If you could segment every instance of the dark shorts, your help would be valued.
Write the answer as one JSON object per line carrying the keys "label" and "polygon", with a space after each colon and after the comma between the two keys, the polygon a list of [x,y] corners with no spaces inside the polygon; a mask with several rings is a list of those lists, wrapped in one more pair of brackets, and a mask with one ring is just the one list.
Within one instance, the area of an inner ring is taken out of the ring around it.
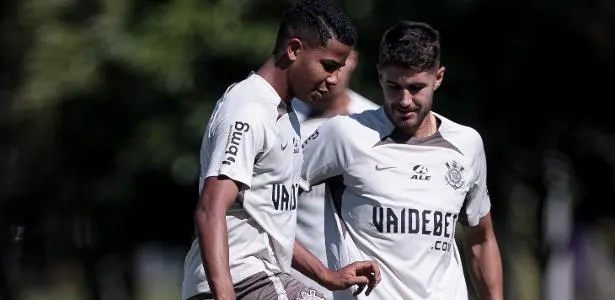
{"label": "dark shorts", "polygon": [[[234,286],[237,300],[325,300],[324,296],[317,290],[306,286],[291,276],[290,274],[284,273],[273,274],[269,275],[264,272],[260,272],[243,280]],[[211,293],[202,293],[189,298],[188,300],[205,300],[214,299]]]}

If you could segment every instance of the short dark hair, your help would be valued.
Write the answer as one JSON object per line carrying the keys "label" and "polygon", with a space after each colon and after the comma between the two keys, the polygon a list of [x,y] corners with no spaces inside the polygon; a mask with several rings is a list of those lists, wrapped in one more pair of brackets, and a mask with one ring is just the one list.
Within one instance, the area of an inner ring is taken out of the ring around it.
{"label": "short dark hair", "polygon": [[395,25],[386,30],[382,38],[379,51],[378,63],[380,67],[394,66],[411,69],[417,72],[431,71],[437,69],[440,65],[440,56],[441,52],[440,45],[440,36],[438,31],[426,23],[410,21],[400,21]]}
{"label": "short dark hair", "polygon": [[327,41],[333,38],[347,45],[352,46],[356,44],[358,37],[357,31],[350,18],[340,6],[332,0],[302,0],[294,4],[288,9],[285,12],[278,31],[275,46],[273,50],[274,55],[278,54],[282,49],[285,42],[290,38],[297,37],[306,43],[311,46],[326,46]]}

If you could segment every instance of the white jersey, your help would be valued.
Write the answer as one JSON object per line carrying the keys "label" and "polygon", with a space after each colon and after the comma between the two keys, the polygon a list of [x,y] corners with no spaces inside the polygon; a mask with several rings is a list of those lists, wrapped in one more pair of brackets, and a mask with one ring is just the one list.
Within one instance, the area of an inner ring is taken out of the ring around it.
{"label": "white jersey", "polygon": [[458,300],[467,299],[467,292],[461,262],[454,238],[455,225],[458,220],[467,222],[473,227],[491,210],[486,185],[486,162],[481,136],[473,129],[453,122],[439,115],[435,115],[440,123],[438,130],[433,136],[409,139],[394,130],[394,126],[381,108],[350,116],[337,116],[323,124],[304,145],[304,160],[302,175],[307,184],[314,184],[329,178],[342,175],[344,188],[341,203],[341,216],[347,235],[345,243],[350,261],[375,259],[381,268],[382,280],[367,299],[451,299]]}
{"label": "white jersey", "polygon": [[[235,203],[227,213],[230,272],[234,284],[258,272],[270,274],[282,272],[290,272],[291,261],[295,235],[297,194],[302,154],[300,142],[299,122],[292,110],[287,111],[277,93],[270,84],[257,74],[251,74],[248,78],[230,87],[218,102],[213,112],[204,135],[201,151],[200,191],[205,179],[212,176],[225,176],[241,183],[244,187]],[[186,299],[198,293],[210,291],[202,263],[198,241],[196,239],[186,257],[182,299]]]}
{"label": "white jersey", "polygon": [[[373,102],[350,89],[346,89],[346,93],[350,99],[347,112],[349,114],[353,114],[362,112],[369,109],[377,109],[379,106]],[[294,111],[295,111],[300,122],[302,122],[306,120],[310,113],[310,109],[308,105],[296,98],[292,99],[292,104]]]}
{"label": "white jersey", "polygon": [[[310,191],[299,194],[298,202],[297,229],[296,239],[325,265],[332,270],[337,270],[343,267],[341,258],[344,254],[342,231],[340,221],[336,212],[330,190],[329,191],[324,183],[312,187]],[[291,274],[306,285],[318,288],[325,296],[326,300],[337,299],[346,299],[353,296],[351,290],[331,292],[293,268]],[[362,112],[369,109],[377,108],[377,105],[348,88],[346,92],[350,99],[348,110],[349,114]],[[322,117],[318,118],[306,119],[301,122],[302,143],[306,141],[329,117]],[[299,104],[300,109],[308,108],[301,100],[294,99],[293,108]]]}

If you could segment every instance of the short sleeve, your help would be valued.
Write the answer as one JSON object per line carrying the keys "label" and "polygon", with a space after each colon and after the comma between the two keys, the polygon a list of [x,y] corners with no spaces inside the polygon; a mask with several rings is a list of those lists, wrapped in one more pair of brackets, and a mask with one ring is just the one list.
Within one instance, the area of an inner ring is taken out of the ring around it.
{"label": "short sleeve", "polygon": [[302,146],[303,150],[303,161],[301,173],[302,187],[304,190],[309,191],[311,187],[329,178],[342,174],[348,165],[352,158],[352,149],[348,134],[343,134],[350,120],[347,116],[337,116],[327,121],[312,133],[304,142]]}
{"label": "short sleeve", "polygon": [[265,131],[263,116],[254,112],[249,114],[237,112],[223,118],[213,124],[205,138],[209,139],[210,148],[209,154],[201,152],[201,160],[202,172],[205,178],[213,176],[218,176],[222,175],[241,183],[249,188],[251,186],[255,160],[264,147]]}
{"label": "short sleeve", "polygon": [[480,219],[489,213],[491,206],[490,198],[488,193],[486,180],[487,176],[486,158],[483,143],[481,137],[477,134],[477,138],[475,144],[475,149],[472,161],[473,170],[475,170],[473,183],[466,198],[465,209],[464,213],[467,218],[467,225],[472,226],[478,226]]}

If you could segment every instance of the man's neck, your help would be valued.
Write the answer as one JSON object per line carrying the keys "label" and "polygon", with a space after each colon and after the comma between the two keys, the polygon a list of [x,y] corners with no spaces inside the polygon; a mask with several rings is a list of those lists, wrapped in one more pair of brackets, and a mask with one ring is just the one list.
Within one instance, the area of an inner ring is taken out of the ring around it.
{"label": "man's neck", "polygon": [[437,132],[437,121],[433,113],[429,112],[423,121],[418,127],[410,128],[396,128],[395,131],[402,133],[408,138],[419,138],[431,136]]}
{"label": "man's neck", "polygon": [[287,76],[286,69],[281,68],[276,64],[275,57],[272,56],[266,61],[256,73],[268,82],[274,89],[278,94],[282,100],[287,103],[291,101],[294,96],[291,92]]}
{"label": "man's neck", "polygon": [[432,135],[436,133],[437,131],[437,123],[435,115],[431,112],[428,113],[428,114],[416,131],[414,132],[413,137],[427,137]]}

